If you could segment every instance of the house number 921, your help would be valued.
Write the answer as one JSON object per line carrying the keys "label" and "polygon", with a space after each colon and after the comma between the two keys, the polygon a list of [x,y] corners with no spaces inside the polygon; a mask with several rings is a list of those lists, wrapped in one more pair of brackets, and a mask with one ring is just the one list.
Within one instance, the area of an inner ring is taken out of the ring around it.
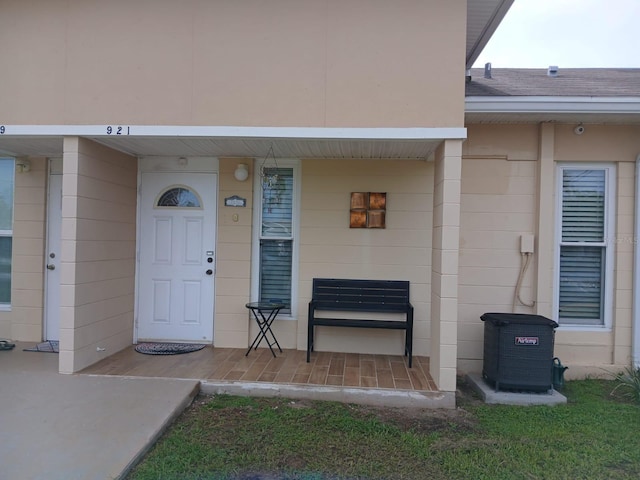
{"label": "house number 921", "polygon": [[107,126],[106,129],[106,133],[109,135],[129,135],[130,133],[130,127],[128,126]]}

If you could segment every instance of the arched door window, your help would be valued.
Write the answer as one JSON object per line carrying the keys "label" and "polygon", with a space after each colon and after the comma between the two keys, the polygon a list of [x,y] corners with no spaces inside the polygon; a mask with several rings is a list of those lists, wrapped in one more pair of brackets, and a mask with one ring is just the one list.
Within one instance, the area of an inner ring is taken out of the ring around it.
{"label": "arched door window", "polygon": [[155,208],[202,208],[202,203],[197,192],[193,191],[188,187],[183,185],[174,185],[164,190],[158,197]]}

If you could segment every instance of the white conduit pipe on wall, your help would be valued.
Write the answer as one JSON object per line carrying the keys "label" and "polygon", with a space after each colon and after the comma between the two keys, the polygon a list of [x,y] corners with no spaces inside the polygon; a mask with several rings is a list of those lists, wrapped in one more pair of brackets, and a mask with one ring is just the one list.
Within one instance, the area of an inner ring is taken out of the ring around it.
{"label": "white conduit pipe on wall", "polygon": [[535,306],[535,301],[527,302],[522,299],[521,294],[522,283],[525,275],[530,263],[533,254],[529,252],[522,252],[521,255],[521,266],[517,282],[514,293],[512,308],[512,313],[516,313],[516,308],[518,304],[531,308]]}
{"label": "white conduit pipe on wall", "polygon": [[635,185],[634,236],[633,241],[634,249],[633,282],[632,331],[632,363],[635,368],[640,368],[640,246],[639,242],[640,236],[640,154],[637,155],[635,166]]}

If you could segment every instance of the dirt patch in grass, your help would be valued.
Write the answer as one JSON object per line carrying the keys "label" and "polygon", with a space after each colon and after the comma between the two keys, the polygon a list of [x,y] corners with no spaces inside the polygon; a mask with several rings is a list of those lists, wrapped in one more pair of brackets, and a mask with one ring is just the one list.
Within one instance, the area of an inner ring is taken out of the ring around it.
{"label": "dirt patch in grass", "polygon": [[412,432],[418,434],[430,434],[440,432],[450,433],[455,432],[472,432],[477,430],[478,426],[477,420],[465,410],[461,408],[453,410],[430,410],[415,408],[396,408],[359,406],[354,414],[361,417],[371,416],[383,423],[395,426],[402,431]]}

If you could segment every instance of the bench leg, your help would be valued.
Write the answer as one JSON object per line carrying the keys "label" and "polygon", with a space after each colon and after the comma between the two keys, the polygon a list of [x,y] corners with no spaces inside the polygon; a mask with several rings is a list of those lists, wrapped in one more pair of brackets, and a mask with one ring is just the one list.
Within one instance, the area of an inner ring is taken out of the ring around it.
{"label": "bench leg", "polygon": [[412,333],[412,329],[407,329],[406,331],[405,344],[405,356],[408,356],[408,364],[409,368],[412,368],[412,340],[413,336]]}
{"label": "bench leg", "polygon": [[312,325],[311,324],[308,328],[307,354],[306,359],[307,363],[310,363],[310,354],[313,349],[313,339],[314,329]]}

